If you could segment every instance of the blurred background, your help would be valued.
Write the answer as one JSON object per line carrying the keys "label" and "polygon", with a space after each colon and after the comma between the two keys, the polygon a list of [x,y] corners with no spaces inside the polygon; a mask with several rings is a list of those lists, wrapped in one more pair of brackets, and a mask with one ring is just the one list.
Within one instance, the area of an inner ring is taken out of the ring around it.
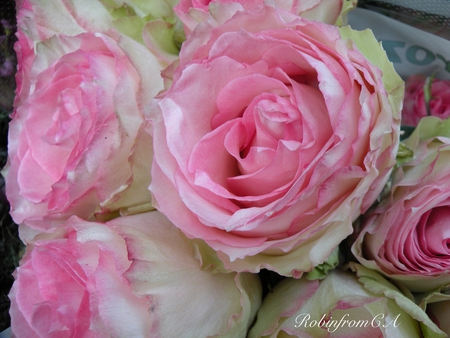
{"label": "blurred background", "polygon": [[[15,0],[1,0],[0,3],[0,169],[6,164],[7,156],[7,141],[9,117],[12,111],[15,89],[15,81],[16,57],[13,48],[15,40],[16,23],[15,22]],[[23,249],[23,245],[18,237],[17,225],[14,224],[9,215],[9,205],[5,197],[4,180],[0,175],[0,283],[0,333],[10,326],[9,307],[10,303],[8,298],[8,294],[14,280],[12,273],[18,265],[20,256]]]}
{"label": "blurred background", "polygon": [[450,41],[450,0],[358,0],[358,7],[360,7],[375,11],[417,28],[439,36]]}

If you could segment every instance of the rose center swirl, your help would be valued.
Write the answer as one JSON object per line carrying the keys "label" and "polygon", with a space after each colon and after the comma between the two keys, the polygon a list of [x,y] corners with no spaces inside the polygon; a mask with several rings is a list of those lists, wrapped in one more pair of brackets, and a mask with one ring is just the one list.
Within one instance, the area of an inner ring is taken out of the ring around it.
{"label": "rose center swirl", "polygon": [[[256,74],[240,77],[229,83],[223,88],[217,99],[219,112],[212,120],[213,130],[205,135],[195,147],[190,160],[190,169],[195,171],[195,184],[204,188],[217,195],[231,200],[240,207],[255,207],[267,205],[286,193],[295,181],[304,174],[305,169],[317,156],[332,135],[332,131],[328,119],[320,119],[327,115],[323,95],[317,87],[295,81],[280,69],[274,69],[270,75]],[[228,104],[224,98],[230,97],[233,93],[234,113],[230,115]],[[249,88],[243,92],[236,88]],[[212,154],[210,149],[216,149]],[[321,133],[314,132],[321,129]]]}

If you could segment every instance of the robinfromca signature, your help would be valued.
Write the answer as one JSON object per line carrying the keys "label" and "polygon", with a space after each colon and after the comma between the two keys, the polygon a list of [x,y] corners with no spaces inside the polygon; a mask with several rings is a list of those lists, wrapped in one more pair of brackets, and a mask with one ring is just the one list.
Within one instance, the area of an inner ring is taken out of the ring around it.
{"label": "robinfromca signature", "polygon": [[393,318],[387,318],[384,313],[380,313],[376,315],[370,320],[366,319],[362,320],[362,319],[357,320],[349,319],[350,314],[345,314],[339,319],[334,319],[331,317],[327,318],[327,314],[323,314],[319,320],[315,319],[311,319],[311,315],[307,313],[301,313],[296,317],[295,322],[296,322],[295,327],[298,328],[302,327],[305,328],[310,328],[317,327],[326,328],[328,332],[332,333],[342,327],[354,328],[369,327],[381,327],[386,328],[390,326],[397,327],[401,324],[399,321],[400,314]]}

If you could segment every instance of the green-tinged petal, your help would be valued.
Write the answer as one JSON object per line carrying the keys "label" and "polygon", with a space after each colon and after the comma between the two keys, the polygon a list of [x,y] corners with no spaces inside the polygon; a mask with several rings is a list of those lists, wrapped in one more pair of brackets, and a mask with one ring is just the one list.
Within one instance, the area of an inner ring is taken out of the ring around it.
{"label": "green-tinged petal", "polygon": [[111,10],[124,9],[131,9],[137,15],[141,17],[145,17],[150,15],[154,18],[161,18],[166,17],[173,16],[172,8],[180,1],[178,0],[154,0],[150,1],[146,0],[100,0],[105,6]]}
{"label": "green-tinged petal", "polygon": [[436,325],[422,309],[410,299],[401,293],[397,288],[378,273],[363,266],[358,264],[351,264],[351,268],[355,271],[358,276],[361,283],[363,283],[365,288],[378,295],[383,295],[390,299],[395,300],[396,304],[413,318],[419,322],[420,324],[425,338],[429,338],[448,337],[445,333],[439,329]]}
{"label": "green-tinged petal", "polygon": [[419,306],[424,310],[426,310],[427,306],[427,305],[438,302],[445,301],[450,301],[450,294],[448,293],[450,289],[450,285],[443,287],[428,293],[424,294],[417,295],[420,301]]}
{"label": "green-tinged petal", "polygon": [[340,214],[336,213],[332,213],[329,218],[334,220],[329,222],[329,227],[317,232],[309,238],[304,240],[299,247],[281,255],[261,254],[231,261],[228,256],[218,251],[218,256],[224,263],[225,268],[232,271],[245,271],[256,272],[264,268],[278,273],[284,276],[292,276],[296,278],[301,277],[304,272],[312,271],[317,266],[325,262],[339,244],[340,240],[336,237],[336,233],[350,233],[352,229],[348,228],[351,223],[349,216],[351,213],[347,207],[343,205],[341,210],[347,210]]}
{"label": "green-tinged petal", "polygon": [[337,267],[339,263],[339,247],[337,247],[331,254],[325,262],[317,266],[311,271],[306,275],[306,278],[310,280],[321,279],[325,278],[330,270],[331,270]]}
{"label": "green-tinged petal", "polygon": [[426,294],[416,295],[419,302],[419,306],[425,311],[425,309],[433,320],[439,327],[442,330],[448,335],[450,335],[450,321],[447,319],[450,318],[450,285],[447,285]]}
{"label": "green-tinged petal", "polygon": [[340,32],[342,38],[351,40],[370,62],[379,67],[382,72],[382,79],[385,87],[389,95],[389,100],[395,117],[399,117],[403,102],[404,92],[404,82],[394,69],[392,62],[389,61],[381,44],[374,36],[372,31],[368,29],[361,31],[352,30],[348,25],[343,27],[339,28]]}
{"label": "green-tinged petal", "polygon": [[[316,3],[316,5],[304,11],[301,11],[297,14],[302,17],[312,20],[320,21],[328,24],[332,24],[340,26],[347,24],[347,15],[349,11],[356,7],[357,1],[355,0],[321,0]],[[304,1],[306,7],[308,2]]]}
{"label": "green-tinged petal", "polygon": [[278,330],[278,327],[283,325],[290,317],[295,316],[297,311],[301,308],[306,301],[312,297],[319,287],[319,281],[309,281],[305,278],[299,279],[293,279],[289,278],[282,281],[274,287],[274,291],[266,296],[260,309],[257,314],[257,320],[255,324],[249,332],[248,338],[266,337]]}
{"label": "green-tinged petal", "polygon": [[73,36],[87,31],[96,32],[104,32],[111,28],[112,24],[112,17],[102,4],[98,1],[86,0],[76,0],[68,2],[48,0],[30,0],[27,8],[22,8],[18,5],[19,16],[18,17],[18,27],[22,30],[34,41],[42,41],[56,34],[63,34]]}
{"label": "green-tinged petal", "polygon": [[434,78],[434,74],[432,74],[432,75],[426,78],[425,83],[423,89],[424,97],[426,106],[427,114],[429,117],[431,115],[430,106],[430,102],[432,98],[432,94],[431,91],[432,85]]}
{"label": "green-tinged petal", "polygon": [[408,147],[403,143],[400,143],[396,159],[397,163],[397,166],[399,166],[405,163],[409,162],[413,159],[414,155],[414,151]]}
{"label": "green-tinged petal", "polygon": [[149,21],[144,18],[141,18],[137,16],[131,16],[133,17],[126,16],[118,17],[114,22],[114,26],[117,30],[126,35],[132,38],[138,42],[144,45],[142,34],[145,24]]}
{"label": "green-tinged petal", "polygon": [[116,0],[108,0],[105,3],[114,19],[113,25],[116,29],[141,43],[145,43],[152,52],[166,62],[166,66],[178,55],[181,44],[185,39],[182,26],[172,9],[178,2],[177,0],[173,1],[165,0],[144,1],[134,0],[124,1]]}
{"label": "green-tinged petal", "polygon": [[414,149],[421,140],[425,140],[441,136],[444,137],[450,137],[450,119],[443,120],[437,117],[424,117],[420,122],[412,134],[405,142],[406,145]]}
{"label": "green-tinged petal", "polygon": [[172,8],[177,4],[178,4],[179,0],[154,0],[150,1],[146,0],[128,0],[124,2],[133,6],[137,10],[139,9],[145,15],[151,14],[155,18],[161,18],[173,16],[173,12]]}
{"label": "green-tinged petal", "polygon": [[143,37],[146,44],[155,54],[159,51],[160,56],[169,60],[174,60],[177,56],[179,52],[179,47],[177,43],[174,38],[175,25],[166,21],[159,19],[148,22],[145,26],[143,33]]}
{"label": "green-tinged petal", "polygon": [[214,273],[228,273],[229,271],[223,266],[223,262],[217,257],[217,252],[207,245],[204,241],[197,239],[193,239],[192,242],[194,251],[194,255],[199,262],[204,270],[208,270]]}
{"label": "green-tinged petal", "polygon": [[357,0],[343,0],[343,2],[341,12],[335,23],[335,25],[340,26],[346,25],[347,23],[347,14],[357,6]]}

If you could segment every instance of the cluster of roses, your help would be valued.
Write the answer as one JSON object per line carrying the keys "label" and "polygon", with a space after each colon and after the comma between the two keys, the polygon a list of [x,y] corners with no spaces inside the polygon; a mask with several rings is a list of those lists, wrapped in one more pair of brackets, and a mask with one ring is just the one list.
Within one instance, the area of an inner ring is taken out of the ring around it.
{"label": "cluster of roses", "polygon": [[[450,296],[444,290],[450,284],[449,233],[446,223],[450,218],[450,122],[434,117],[422,118],[415,132],[400,146],[400,126],[404,84],[369,29],[360,33],[344,25],[346,13],[355,6],[355,1],[230,0],[94,0],[53,1],[19,0],[15,112],[10,127],[8,164],[4,170],[11,213],[27,246],[10,294],[12,330],[16,337],[324,337],[329,335],[343,337],[446,337],[450,332],[446,319],[450,314]],[[263,298],[259,273],[264,268],[285,278]],[[338,247],[349,236],[353,236],[355,261],[338,267]],[[437,110],[446,104],[433,103]]]}

